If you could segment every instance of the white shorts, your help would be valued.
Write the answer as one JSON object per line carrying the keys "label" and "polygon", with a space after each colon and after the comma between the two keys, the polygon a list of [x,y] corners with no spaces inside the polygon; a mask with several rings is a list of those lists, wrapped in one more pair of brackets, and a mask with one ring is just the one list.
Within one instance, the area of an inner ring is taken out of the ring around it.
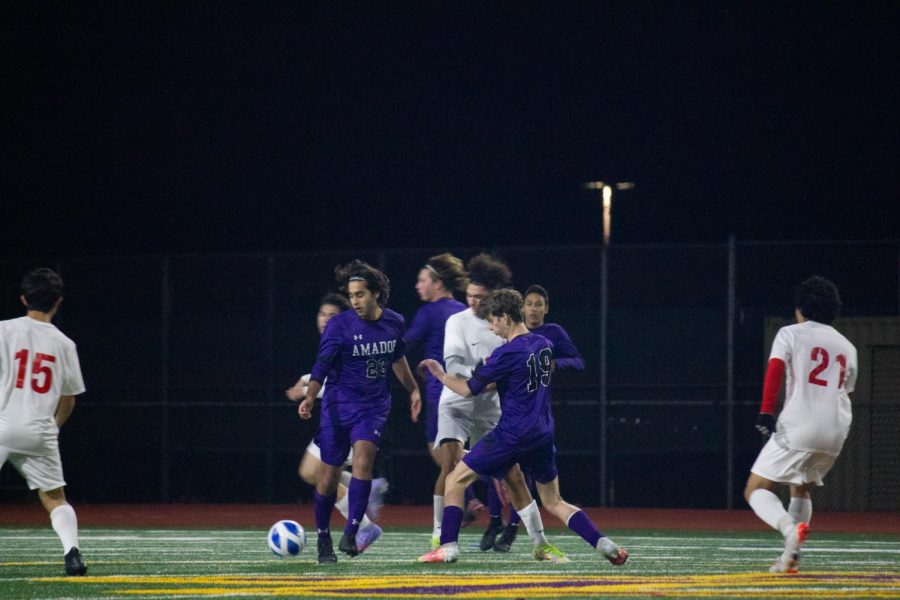
{"label": "white shorts", "polygon": [[[315,439],[311,440],[306,449],[306,452],[314,456],[321,461],[321,451],[319,446],[315,443]],[[351,446],[347,458],[344,463],[345,466],[352,466],[353,450]]]}
{"label": "white shorts", "polygon": [[493,430],[499,420],[501,412],[499,402],[499,398],[496,392],[491,392],[468,398],[456,396],[441,399],[439,404],[437,434],[434,442],[437,447],[443,439],[455,439],[464,445],[468,439],[470,448],[486,433]]}
{"label": "white shorts", "polygon": [[47,455],[36,455],[17,453],[4,448],[0,448],[0,467],[8,461],[24,477],[30,490],[38,489],[45,492],[66,486],[63,476],[62,463],[58,449]]}
{"label": "white shorts", "polygon": [[813,483],[817,486],[823,486],[823,479],[833,466],[837,456],[828,453],[797,450],[780,447],[772,436],[761,451],[752,467],[751,472],[771,481],[791,485],[801,485]]}

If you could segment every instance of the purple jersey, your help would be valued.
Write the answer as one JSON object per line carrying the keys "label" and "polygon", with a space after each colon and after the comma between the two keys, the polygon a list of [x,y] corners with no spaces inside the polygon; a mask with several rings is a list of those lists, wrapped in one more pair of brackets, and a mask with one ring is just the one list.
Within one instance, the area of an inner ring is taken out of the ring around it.
{"label": "purple jersey", "polygon": [[[420,307],[414,316],[411,324],[405,335],[405,340],[409,345],[422,344],[424,357],[436,360],[443,366],[444,337],[446,321],[450,316],[466,309],[466,305],[452,298],[443,298],[436,301],[427,303]],[[442,384],[429,373],[426,377],[427,387],[427,398],[439,399],[442,388]]]}
{"label": "purple jersey", "polygon": [[374,321],[367,321],[359,317],[355,311],[344,311],[329,320],[321,339],[316,362],[311,373],[310,380],[322,382],[327,375],[327,388],[323,403],[363,409],[379,407],[388,412],[391,405],[390,380],[389,373],[394,362],[405,356],[404,331],[404,318],[392,310],[384,308],[382,316]]}
{"label": "purple jersey", "polygon": [[552,342],[553,346],[553,358],[556,364],[556,369],[561,370],[570,368],[580,371],[585,370],[585,363],[580,353],[563,327],[554,323],[545,323],[541,326],[530,331],[543,336]]}
{"label": "purple jersey", "polygon": [[529,332],[518,336],[496,349],[483,366],[477,369],[467,384],[473,396],[481,393],[488,384],[496,382],[501,404],[501,417],[494,430],[494,436],[508,443],[531,442],[547,438],[552,439],[554,435],[554,424],[551,408],[551,365],[553,344],[541,335]]}

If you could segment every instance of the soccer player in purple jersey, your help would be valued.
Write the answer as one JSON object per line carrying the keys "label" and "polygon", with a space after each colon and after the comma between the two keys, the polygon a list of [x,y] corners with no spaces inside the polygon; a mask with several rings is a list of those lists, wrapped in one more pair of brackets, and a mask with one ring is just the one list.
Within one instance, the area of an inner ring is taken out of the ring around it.
{"label": "soccer player in purple jersey", "polygon": [[[539,285],[531,285],[525,290],[523,315],[525,324],[528,330],[543,336],[553,343],[553,350],[552,369],[557,370],[571,369],[581,371],[585,369],[584,361],[579,351],[564,328],[554,323],[545,323],[545,318],[549,311],[549,295],[546,289]],[[501,535],[495,542],[493,550],[499,552],[509,552],[517,536],[520,519],[514,508],[510,506],[510,514],[508,522]],[[525,472],[526,480],[530,490],[534,490],[533,483],[529,475]]]}
{"label": "soccer player in purple jersey", "polygon": [[335,269],[336,279],[347,294],[354,310],[335,315],[327,324],[321,340],[316,362],[312,370],[306,395],[298,407],[300,418],[308,419],[326,375],[328,379],[316,441],[321,450],[321,465],[315,492],[315,515],[318,534],[318,563],[337,563],[330,532],[330,516],[336,500],[336,491],[342,466],[352,446],[353,451],[352,478],[348,487],[349,517],[339,544],[339,550],[352,557],[359,553],[356,537],[371,490],[374,459],[392,404],[388,367],[410,394],[410,415],[415,423],[421,409],[420,392],[405,357],[404,320],[402,316],[384,306],[389,296],[390,282],[382,272],[358,259]]}
{"label": "soccer player in purple jersey", "polygon": [[421,365],[461,396],[472,396],[495,384],[501,400],[501,417],[496,427],[476,444],[447,478],[441,542],[441,547],[419,557],[418,562],[455,562],[459,558],[458,535],[463,514],[462,503],[465,486],[483,474],[505,479],[513,502],[524,522],[534,546],[534,559],[568,563],[567,557],[549,543],[544,535],[539,510],[525,483],[519,464],[534,476],[543,506],[568,526],[614,565],[625,564],[629,553],[601,533],[583,510],[564,501],[560,496],[556,460],[554,423],[551,409],[552,343],[542,336],[528,331],[522,319],[523,299],[517,291],[505,289],[493,292],[484,300],[491,330],[508,341],[495,350],[484,365],[467,380],[447,374],[436,361],[426,359]]}
{"label": "soccer player in purple jersey", "polygon": [[[362,552],[378,539],[382,532],[381,528],[369,519],[378,520],[388,482],[383,478],[375,478],[372,483],[372,490],[366,512],[361,521],[357,536],[358,551]],[[316,318],[316,324],[320,338],[330,318],[352,308],[346,296],[336,293],[329,293],[321,298]],[[321,464],[321,451],[314,439],[309,442],[301,460],[298,470],[301,479],[312,487],[316,486]],[[340,482],[337,488],[335,506],[344,518],[348,518],[349,502],[347,491],[351,478],[351,473],[345,469],[352,465],[352,450],[351,450],[340,473]],[[300,378],[295,385],[285,391],[286,398],[296,402],[302,400],[306,395],[310,374],[307,373]],[[317,397],[321,399],[326,388],[327,378]]]}
{"label": "soccer player in purple jersey", "polygon": [[[418,274],[415,288],[420,298],[425,304],[418,309],[405,336],[408,346],[421,345],[424,350],[424,357],[438,360],[443,366],[443,356],[445,325],[448,317],[466,309],[467,305],[454,298],[453,291],[464,292],[468,282],[468,276],[465,270],[463,261],[450,253],[443,253],[429,258]],[[438,419],[438,406],[443,386],[440,381],[426,373],[425,380],[426,436],[428,451],[437,465],[441,464],[439,447],[435,447]]]}

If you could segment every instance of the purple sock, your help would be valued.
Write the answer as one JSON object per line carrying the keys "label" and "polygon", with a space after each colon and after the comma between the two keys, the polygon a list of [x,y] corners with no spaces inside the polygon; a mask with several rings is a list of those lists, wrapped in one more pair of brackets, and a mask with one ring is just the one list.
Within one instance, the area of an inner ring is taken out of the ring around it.
{"label": "purple sock", "polygon": [[348,517],[344,532],[351,533],[355,535],[364,516],[372,486],[371,480],[363,480],[352,477],[348,489],[349,500]]}
{"label": "purple sock", "polygon": [[495,482],[489,478],[488,481],[488,488],[487,493],[489,516],[493,519],[500,519],[502,516],[502,504],[496,489]]}
{"label": "purple sock", "polygon": [[330,536],[330,518],[336,499],[336,494],[322,495],[315,491],[314,495],[315,501],[315,519],[319,537],[326,537]]}
{"label": "purple sock", "polygon": [[592,547],[596,548],[596,545],[602,534],[586,514],[583,510],[579,510],[571,516],[567,524],[567,527],[584,539]]}
{"label": "purple sock", "polygon": [[457,542],[460,529],[463,517],[463,510],[456,506],[451,505],[445,507],[443,512],[441,528],[441,534],[440,541],[441,545],[452,542]]}

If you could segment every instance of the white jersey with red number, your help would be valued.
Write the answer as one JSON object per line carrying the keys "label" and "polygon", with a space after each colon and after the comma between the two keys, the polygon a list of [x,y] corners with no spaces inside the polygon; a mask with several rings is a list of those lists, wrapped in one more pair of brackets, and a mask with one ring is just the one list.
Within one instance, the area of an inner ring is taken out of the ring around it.
{"label": "white jersey with red number", "polygon": [[851,404],[848,394],[854,390],[858,371],[856,347],[831,326],[812,321],[801,323],[781,328],[775,338],[770,356],[784,361],[786,386],[784,407],[778,418],[775,439],[780,446],[797,450],[825,452],[838,455],[847,436],[852,419]]}
{"label": "white jersey with red number", "polygon": [[22,454],[47,454],[57,447],[58,428],[54,416],[61,396],[71,396],[83,393],[85,389],[75,344],[51,323],[45,323],[26,316],[0,322],[0,447]]}

